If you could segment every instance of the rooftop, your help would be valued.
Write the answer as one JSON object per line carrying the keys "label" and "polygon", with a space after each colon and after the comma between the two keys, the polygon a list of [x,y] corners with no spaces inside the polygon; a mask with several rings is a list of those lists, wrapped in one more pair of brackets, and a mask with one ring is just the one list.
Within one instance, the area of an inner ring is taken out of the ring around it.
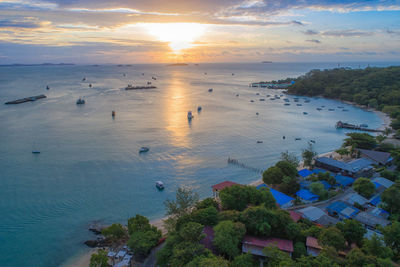
{"label": "rooftop", "polygon": [[282,206],[295,199],[281,192],[269,187],[265,184],[262,184],[258,186],[255,188],[259,189],[263,187],[265,187],[269,188],[272,195],[276,201],[278,205]]}
{"label": "rooftop", "polygon": [[356,159],[352,161],[347,163],[340,161],[327,157],[320,157],[315,160],[324,164],[332,166],[352,173],[357,172],[366,168],[369,168],[373,162],[367,159],[363,158]]}
{"label": "rooftop", "polygon": [[361,152],[362,156],[367,158],[384,165],[388,163],[389,162],[391,157],[390,153],[378,151],[361,149],[357,149]]}
{"label": "rooftop", "polygon": [[302,217],[301,213],[299,213],[295,211],[290,210],[289,212],[290,216],[294,222],[298,222]]}
{"label": "rooftop", "polygon": [[240,184],[230,181],[225,181],[223,182],[212,186],[213,191],[214,190],[218,190],[219,191],[225,188],[235,185],[239,185]]}
{"label": "rooftop", "polygon": [[345,187],[352,184],[353,182],[354,184],[354,179],[350,177],[347,176],[337,175],[335,177],[337,184],[338,184],[343,187]]}
{"label": "rooftop", "polygon": [[303,169],[299,171],[298,170],[298,175],[302,177],[306,177],[312,174],[313,172],[307,169]]}
{"label": "rooftop", "polygon": [[310,191],[306,189],[302,189],[298,191],[297,190],[296,195],[299,197],[305,200],[311,201],[318,200],[319,198],[319,196],[312,193]]}
{"label": "rooftop", "polygon": [[375,206],[379,204],[381,202],[381,198],[380,195],[375,195],[377,196],[373,196],[369,201],[370,204]]}
{"label": "rooftop", "polygon": [[339,215],[343,216],[346,218],[351,218],[355,216],[359,211],[358,209],[348,205],[345,203],[341,201],[337,201],[332,203],[325,209],[327,209],[329,213],[335,213]]}
{"label": "rooftop", "polygon": [[357,193],[352,193],[345,195],[343,198],[343,200],[352,205],[354,205],[354,203],[357,203],[361,205],[366,205],[364,204],[368,203],[368,200]]}
{"label": "rooftop", "polygon": [[373,227],[375,227],[378,225],[380,225],[384,227],[388,225],[390,222],[387,220],[381,217],[375,216],[374,214],[367,212],[361,212],[355,216],[354,219],[362,223],[363,224]]}
{"label": "rooftop", "polygon": [[290,240],[283,239],[271,237],[269,238],[263,238],[247,235],[246,234],[243,240],[243,244],[246,244],[264,248],[268,246],[275,246],[279,248],[280,250],[292,253],[293,251],[293,242]]}
{"label": "rooftop", "polygon": [[313,206],[309,206],[309,207],[304,208],[297,211],[300,212],[306,218],[312,221],[315,221],[325,215],[327,214],[321,209]]}
{"label": "rooftop", "polygon": [[322,248],[319,244],[317,238],[309,236],[306,239],[306,246],[309,247],[317,249],[322,250]]}
{"label": "rooftop", "polygon": [[371,182],[376,183],[386,188],[392,187],[391,186],[395,183],[385,178],[381,177],[378,177],[371,180],[373,181]]}

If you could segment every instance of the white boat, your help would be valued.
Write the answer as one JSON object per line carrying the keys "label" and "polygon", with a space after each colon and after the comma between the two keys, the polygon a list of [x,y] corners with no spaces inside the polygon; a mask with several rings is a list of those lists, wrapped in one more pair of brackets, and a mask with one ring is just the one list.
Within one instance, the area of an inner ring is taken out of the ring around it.
{"label": "white boat", "polygon": [[192,111],[188,111],[187,117],[189,121],[190,120],[195,116],[192,115]]}
{"label": "white boat", "polygon": [[142,153],[150,151],[149,150],[149,148],[147,147],[142,147],[139,149],[139,153]]}
{"label": "white boat", "polygon": [[37,150],[33,150],[32,153],[33,154],[40,154],[41,152]]}
{"label": "white boat", "polygon": [[156,185],[157,189],[162,190],[164,189],[164,185],[162,181],[156,181]]}

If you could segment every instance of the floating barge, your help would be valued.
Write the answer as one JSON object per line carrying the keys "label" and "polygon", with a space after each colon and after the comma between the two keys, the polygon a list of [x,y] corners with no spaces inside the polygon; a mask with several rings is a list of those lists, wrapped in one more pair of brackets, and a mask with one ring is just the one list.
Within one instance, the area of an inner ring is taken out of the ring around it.
{"label": "floating barge", "polygon": [[124,89],[127,90],[133,90],[148,89],[154,89],[158,87],[154,86],[133,86],[129,85]]}
{"label": "floating barge", "polygon": [[336,128],[342,128],[356,130],[372,132],[384,132],[383,130],[373,129],[368,128],[364,127],[362,127],[359,125],[350,124],[345,122],[339,121],[336,124]]}
{"label": "floating barge", "polygon": [[45,95],[37,95],[39,96],[35,96],[19,99],[12,101],[7,102],[4,104],[19,104],[27,102],[31,102],[35,101],[39,99],[42,99],[48,97]]}

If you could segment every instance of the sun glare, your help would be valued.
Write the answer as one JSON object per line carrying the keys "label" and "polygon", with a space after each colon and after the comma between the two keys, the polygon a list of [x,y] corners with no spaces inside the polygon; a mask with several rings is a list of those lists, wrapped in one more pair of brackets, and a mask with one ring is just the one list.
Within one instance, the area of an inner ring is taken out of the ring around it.
{"label": "sun glare", "polygon": [[205,24],[189,23],[150,23],[145,25],[146,28],[150,34],[156,37],[161,41],[168,42],[171,49],[176,53],[177,53],[184,49],[190,48],[194,46],[193,42],[205,32]]}

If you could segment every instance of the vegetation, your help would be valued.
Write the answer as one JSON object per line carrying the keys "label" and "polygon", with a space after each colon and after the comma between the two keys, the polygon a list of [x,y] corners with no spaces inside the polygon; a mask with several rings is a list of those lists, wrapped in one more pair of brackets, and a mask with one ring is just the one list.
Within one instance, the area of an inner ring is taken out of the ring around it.
{"label": "vegetation", "polygon": [[281,161],[286,161],[290,163],[294,166],[298,166],[300,161],[299,160],[297,156],[293,153],[291,153],[287,151],[281,153],[281,158],[280,156]]}
{"label": "vegetation", "polygon": [[239,246],[241,242],[246,231],[245,225],[239,222],[235,223],[231,221],[221,221],[218,225],[214,227],[215,236],[213,242],[214,245],[221,254],[226,256],[229,260],[236,256],[240,255],[240,250]]}
{"label": "vegetation", "polygon": [[145,217],[140,215],[136,215],[128,220],[128,231],[130,235],[130,238],[128,242],[128,246],[138,255],[146,256],[150,251],[153,247],[157,245],[161,237],[161,232],[154,226],[150,225],[149,220]]}
{"label": "vegetation", "polygon": [[351,133],[347,133],[348,138],[346,138],[344,143],[343,146],[350,146],[353,148],[368,149],[372,149],[376,147],[377,143],[374,137],[371,135],[367,133],[362,133],[355,132]]}
{"label": "vegetation", "polygon": [[310,190],[313,194],[318,195],[320,200],[324,200],[328,198],[328,192],[324,187],[324,185],[319,182],[313,182],[310,186]]}
{"label": "vegetation", "polygon": [[365,232],[366,234],[366,229],[363,227],[361,223],[355,220],[349,219],[347,219],[342,222],[337,224],[336,226],[342,233],[344,237],[348,244],[350,244],[353,242],[357,244],[359,246],[361,246],[363,239]]}
{"label": "vegetation", "polygon": [[371,197],[375,190],[375,187],[373,183],[367,178],[359,178],[354,182],[353,187],[353,189],[358,193],[364,197],[367,198]]}
{"label": "vegetation", "polygon": [[317,154],[314,150],[312,144],[310,143],[308,147],[309,148],[303,149],[302,153],[303,163],[305,167],[309,167],[310,168],[312,167],[312,163],[314,158]]}
{"label": "vegetation", "polygon": [[383,203],[382,207],[391,214],[394,215],[400,215],[400,181],[397,181],[396,184],[385,190],[381,195],[381,196]]}
{"label": "vegetation", "polygon": [[245,209],[249,205],[259,205],[264,204],[271,208],[275,205],[275,201],[268,189],[264,190],[258,190],[253,186],[249,186],[233,185],[233,186],[223,189],[219,194],[221,201],[222,207],[227,210],[234,210],[241,211]]}
{"label": "vegetation", "polygon": [[295,160],[289,158],[289,160],[282,160],[278,162],[273,166],[264,171],[263,175],[263,179],[264,183],[276,186],[274,187],[279,187],[279,190],[285,193],[290,195],[294,195],[300,188],[299,183],[297,177],[297,165],[294,165]]}
{"label": "vegetation", "polygon": [[112,224],[112,225],[102,230],[102,234],[108,239],[113,240],[111,241],[116,241],[126,236],[126,232],[122,225],[118,223],[114,224]]}
{"label": "vegetation", "polygon": [[102,250],[98,250],[97,253],[92,254],[90,259],[90,263],[89,266],[92,267],[108,267],[108,259],[106,251]]}

